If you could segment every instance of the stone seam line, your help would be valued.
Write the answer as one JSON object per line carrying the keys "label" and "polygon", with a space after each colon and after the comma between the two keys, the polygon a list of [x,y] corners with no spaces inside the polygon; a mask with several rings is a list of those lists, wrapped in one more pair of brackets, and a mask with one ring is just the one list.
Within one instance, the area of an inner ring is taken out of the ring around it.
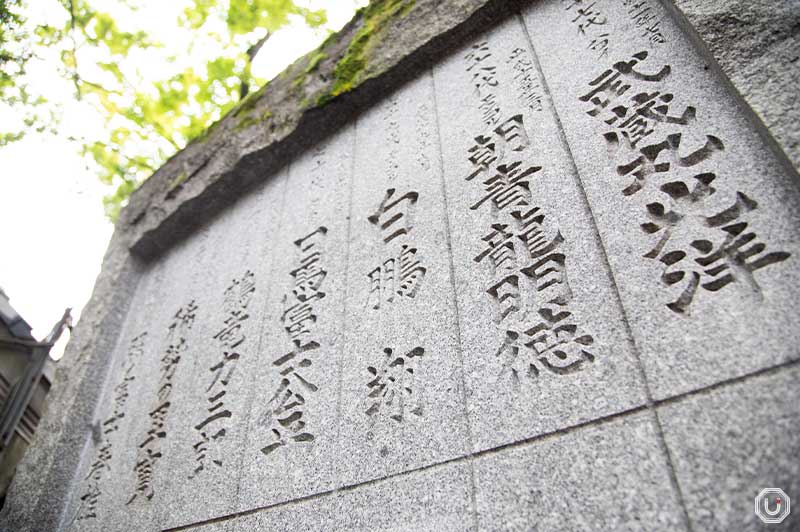
{"label": "stone seam line", "polygon": [[[461,330],[462,324],[461,315],[458,302],[452,244],[449,207],[447,197],[447,190],[444,172],[444,163],[442,151],[443,145],[441,134],[440,118],[434,71],[433,67],[427,71],[430,78],[435,119],[436,137],[438,149],[439,174],[443,199],[444,213],[444,224],[449,263],[449,271],[452,290],[451,295],[455,311],[458,353],[461,370],[461,381],[462,397],[469,449],[474,452],[474,444],[467,400],[466,380],[464,376],[464,368]],[[479,529],[478,522],[476,486],[473,460],[469,458],[470,500],[475,530]]]}
{"label": "stone seam line", "polygon": [[664,455],[671,485],[677,497],[683,513],[684,524],[689,532],[693,532],[684,497],[674,467],[670,451],[665,440],[662,426],[657,412],[654,407],[654,400],[642,361],[639,347],[635,340],[626,309],[622,301],[617,282],[611,267],[606,246],[598,228],[594,213],[589,203],[583,182],[574,159],[572,148],[565,135],[563,125],[555,101],[552,97],[549,85],[543,71],[527,26],[521,14],[517,12],[517,19],[521,25],[540,78],[542,82],[543,89],[549,102],[549,107],[556,122],[559,134],[559,139],[568,155],[572,176],[575,181],[580,192],[580,200],[591,221],[593,236],[599,245],[606,274],[611,284],[616,305],[619,309],[625,329],[626,338],[629,345],[636,358],[636,363],[645,392],[647,409],[652,414],[658,436],[658,443]]}
{"label": "stone seam line", "polygon": [[632,415],[674,404],[700,396],[707,396],[718,390],[741,384],[748,384],[759,379],[779,374],[800,367],[800,360],[794,360],[719,382],[700,389],[690,391],[671,397],[653,401],[653,405],[643,405],[546,433],[461,456],[409,470],[395,473],[376,479],[311,494],[291,500],[246,510],[191,524],[162,530],[162,532],[178,532],[216,523],[221,523],[261,512],[322,498],[359,489],[386,481],[453,464],[472,461],[478,458],[551,440],[586,429],[605,425],[628,417]]}

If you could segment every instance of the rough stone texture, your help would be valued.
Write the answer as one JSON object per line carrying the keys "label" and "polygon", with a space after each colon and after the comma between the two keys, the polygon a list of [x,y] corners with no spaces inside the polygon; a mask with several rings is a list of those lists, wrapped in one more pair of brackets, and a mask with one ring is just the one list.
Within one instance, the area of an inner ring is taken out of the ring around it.
{"label": "rough stone texture", "polygon": [[[184,477],[185,472],[178,467],[180,455],[174,451],[174,444],[182,439],[179,428],[188,421],[181,412],[191,406],[180,399],[193,390],[187,384],[192,374],[196,353],[202,352],[204,327],[210,324],[209,313],[213,292],[199,289],[204,282],[204,270],[200,268],[185,269],[185,263],[206,264],[214,251],[207,228],[183,242],[163,260],[163,268],[153,274],[156,280],[150,288],[148,303],[141,308],[132,309],[132,313],[143,313],[153,340],[146,350],[140,386],[134,390],[136,399],[125,412],[131,423],[126,446],[114,453],[111,481],[102,486],[112,499],[102,506],[107,518],[99,519],[104,526],[119,530],[158,530],[162,504],[173,492],[167,488],[170,480],[179,474]],[[193,301],[196,306],[195,319],[190,328],[178,328],[173,335],[168,330],[176,321],[174,317],[183,309],[187,310]],[[143,472],[141,468],[149,453],[148,449],[159,455]],[[149,481],[149,488],[139,490],[145,473]],[[168,370],[163,360],[168,357],[176,361]],[[187,350],[174,350],[169,346],[185,345]],[[79,523],[78,530],[86,525]]]}
{"label": "rough stone texture", "polygon": [[[550,104],[534,69],[540,105],[532,107],[521,105],[514,65],[518,60],[533,62],[526,34],[516,16],[488,34],[479,35],[435,69],[439,121],[441,125],[442,152],[461,328],[469,411],[476,451],[546,433],[644,404],[646,396],[634,350],[585,199],[576,178],[574,166],[560,138]],[[477,136],[485,133],[479,97],[473,89],[473,71],[468,56],[475,53],[490,54],[479,68],[492,68],[498,84],[491,88],[500,110],[500,126],[521,113],[526,147],[507,142],[498,163],[521,164],[519,171],[532,167],[542,167],[529,178],[530,193],[519,212],[545,216],[540,224],[533,223],[529,246],[510,206],[500,210],[493,199],[478,203],[490,196],[492,172],[485,171],[470,180],[465,180],[477,167],[468,161]],[[502,262],[486,253],[492,244],[503,249],[495,233],[513,234],[513,248],[506,248],[510,260]],[[547,274],[548,268],[560,269],[556,259],[537,265],[548,253],[536,253],[559,238],[564,240],[552,252],[564,254],[562,271]],[[508,289],[520,295],[514,310],[503,317],[506,304],[500,301]],[[549,323],[540,312],[571,313],[568,318]],[[514,347],[505,347],[507,330],[520,336]],[[571,339],[590,335],[592,344],[583,346]],[[522,344],[536,338],[538,353]],[[554,354],[562,348],[569,355],[563,362]],[[574,335],[558,328],[570,325],[578,327]],[[498,285],[512,275],[513,286]],[[562,304],[548,303],[558,297]],[[495,296],[488,292],[499,286]],[[548,329],[536,329],[547,323]]]}
{"label": "rough stone texture", "polygon": [[708,47],[723,70],[773,135],[796,169],[800,169],[800,134],[796,125],[800,119],[800,104],[797,97],[797,85],[800,80],[800,0],[674,0],[676,4]]}
{"label": "rough stone texture", "polygon": [[468,530],[474,528],[473,513],[470,508],[470,493],[469,474],[464,464],[450,464],[370,483],[356,488],[326,494],[310,499],[284,504],[242,517],[232,519],[226,522],[225,532],[245,532],[256,530],[265,532],[295,530],[327,532],[336,531],[368,530],[385,532],[414,530],[419,531]]}
{"label": "rough stone texture", "polygon": [[[279,229],[280,213],[286,185],[285,174],[279,174],[219,218],[209,229],[205,245],[210,251],[202,261],[195,261],[194,269],[201,276],[193,285],[187,297],[195,297],[199,316],[187,354],[188,371],[176,375],[174,409],[167,424],[168,438],[165,447],[165,463],[155,474],[156,483],[161,483],[163,494],[157,501],[160,526],[165,527],[181,525],[233,511],[243,469],[250,405],[254,391],[254,377],[268,362],[261,343],[263,326],[275,315],[275,308],[268,306],[274,287],[271,267],[276,254],[272,252],[285,239]],[[217,414],[224,415],[197,429],[208,418]],[[253,282],[255,291],[247,295],[247,282]]]}
{"label": "rough stone texture", "polygon": [[463,381],[440,172],[431,78],[423,75],[358,120],[351,215],[346,337],[342,371],[340,444],[342,455],[350,458],[340,474],[342,483],[347,485],[438,462],[471,452],[471,439],[465,415]]}
{"label": "rough stone texture", "polygon": [[222,523],[214,523],[193,527],[190,530],[197,532],[228,532],[228,525],[227,521]]}
{"label": "rough stone texture", "polygon": [[[666,397],[796,359],[800,333],[800,316],[787,311],[800,296],[800,271],[795,263],[800,252],[800,213],[792,207],[800,201],[796,177],[770,149],[707,62],[657,2],[650,2],[653,18],[660,20],[663,45],[645,38],[621,2],[603,8],[612,30],[607,60],[590,48],[592,36],[578,33],[573,14],[557,2],[536,3],[525,10],[524,17],[593,213],[655,399]],[[670,120],[653,121],[653,131],[632,149],[622,135],[620,104],[635,113],[630,99],[639,94],[673,95],[667,104]],[[619,80],[632,86],[624,97],[603,88],[603,76],[614,76],[613,63],[634,61],[634,70],[653,77],[624,76]],[[726,253],[739,254],[736,260],[727,265]],[[790,253],[784,261],[768,254]],[[616,144],[606,140],[610,133],[617,134]]]}
{"label": "rough stone texture", "polygon": [[92,295],[81,316],[80,325],[75,328],[65,351],[65,364],[58,364],[47,409],[38,428],[31,447],[18,467],[3,510],[2,526],[11,530],[54,530],[58,525],[74,472],[80,460],[85,441],[91,430],[90,421],[98,398],[102,390],[112,350],[129,304],[137,285],[137,264],[128,252],[129,238],[117,232],[111,240]]}
{"label": "rough stone texture", "polygon": [[[81,466],[77,468],[70,500],[62,517],[62,526],[74,531],[102,530],[108,526],[99,523],[112,520],[112,510],[124,501],[128,486],[120,481],[121,472],[130,469],[136,447],[129,442],[137,441],[142,435],[136,431],[133,422],[140,418],[136,415],[143,409],[134,398],[145,397],[150,390],[151,374],[158,372],[155,361],[145,353],[160,347],[160,341],[148,322],[157,314],[164,288],[166,259],[150,267],[148,275],[140,283],[131,305],[132,310],[120,334],[120,340],[114,350],[114,359],[117,363],[110,372],[106,394],[98,403],[97,410],[92,418],[92,429],[86,433],[85,449]],[[116,388],[128,377],[133,377],[127,383],[130,403],[126,403],[125,416],[117,421],[118,430],[107,434],[105,422],[114,416],[114,398],[118,396]],[[133,371],[126,375],[125,364],[129,355],[130,340],[146,331],[148,335],[143,345],[145,351],[137,358]],[[106,469],[102,468],[98,482],[93,482],[91,471],[93,465],[100,463],[101,455],[110,455]],[[96,488],[99,493],[94,504],[89,499]],[[93,514],[97,515],[97,519],[88,518]],[[109,453],[107,443],[111,444]]]}
{"label": "rough stone texture", "polygon": [[490,453],[475,460],[476,494],[480,529],[500,531],[558,530],[563,531],[603,531],[618,530],[650,532],[687,530],[685,516],[675,493],[671,488],[670,473],[651,413],[638,413],[625,418],[614,420],[508,450]]}
{"label": "rough stone texture", "polygon": [[[433,0],[381,0],[362,12],[318,50],[300,59],[209,129],[207,135],[191,143],[168,161],[132,195],[129,205],[120,216],[118,228],[131,236],[132,248],[137,255],[151,257],[160,253],[177,240],[191,234],[198,222],[218,212],[251,186],[279,169],[294,156],[339,128],[357,111],[373,103],[387,90],[408,79],[420,65],[429,62],[454,42],[501,14],[506,14],[518,3],[495,0],[452,0],[445,3]],[[362,50],[357,56],[358,61],[352,61],[353,50]],[[348,71],[343,80],[342,69]]]}
{"label": "rough stone texture", "polygon": [[[244,449],[242,482],[238,490],[238,509],[246,509],[273,504],[331,488],[342,460],[336,441],[338,423],[338,378],[340,358],[344,356],[342,327],[347,258],[347,204],[352,166],[353,130],[347,126],[337,135],[292,163],[286,184],[281,218],[276,233],[275,244],[269,252],[274,258],[270,278],[271,289],[259,353],[260,363],[249,386],[253,395],[249,408],[248,438]],[[291,423],[286,422],[292,416],[301,416]]]}
{"label": "rough stone texture", "polygon": [[[800,528],[800,516],[796,509],[800,493],[800,440],[797,427],[800,422],[800,412],[797,407],[797,384],[800,374],[797,364],[786,367],[731,386],[707,391],[688,398],[675,401],[659,408],[659,414],[689,515],[694,529],[712,532],[738,530],[743,532],[769,530],[790,531]],[[754,499],[762,489],[771,487],[781,488],[790,496],[792,505],[791,513],[782,524],[764,525],[754,514]]]}
{"label": "rough stone texture", "polygon": [[[387,0],[367,9],[319,50],[300,60],[171,160],[136,193],[120,218],[95,293],[66,352],[52,404],[0,517],[1,530],[321,530],[560,529],[681,529],[687,521],[721,530],[753,522],[737,513],[751,483],[776,482],[796,496],[796,431],[789,406],[796,402],[797,325],[798,253],[797,175],[714,63],[670,4],[644,0],[650,31],[625,2],[596,3],[603,21],[566,2]],[[664,116],[636,151],[609,143],[641,81],[663,103],[646,109]],[[224,291],[249,269],[257,288],[247,307],[243,342],[232,347],[218,334],[233,318]],[[193,300],[198,307],[177,367],[162,367],[176,310]],[[670,132],[683,134],[673,156],[667,143],[640,175],[644,189],[621,191],[635,179],[619,168]],[[676,266],[661,251],[708,252],[703,237],[728,248],[702,270],[690,255]],[[641,50],[624,99],[601,84]],[[146,329],[149,341],[134,369],[127,365],[131,339]],[[757,451],[779,426],[773,451],[786,476]],[[720,511],[710,521],[700,502],[716,485]],[[239,354],[235,370],[216,380],[217,364],[234,349]],[[77,520],[94,487],[97,492],[97,520]],[[227,414],[207,425],[214,442],[202,442],[202,420],[211,410]],[[664,221],[676,224],[664,249],[656,248]],[[600,85],[614,104],[580,97]],[[726,460],[717,449],[749,450],[741,462]],[[762,269],[751,260],[770,252],[784,252]],[[119,420],[119,392],[124,381],[131,392]],[[664,217],[657,203],[690,215]],[[143,477],[146,450],[159,454]],[[135,488],[145,477],[153,498]],[[682,178],[687,185],[650,189]],[[705,276],[690,298],[693,275]],[[322,226],[324,238],[303,239]],[[161,425],[158,407],[171,403]]]}

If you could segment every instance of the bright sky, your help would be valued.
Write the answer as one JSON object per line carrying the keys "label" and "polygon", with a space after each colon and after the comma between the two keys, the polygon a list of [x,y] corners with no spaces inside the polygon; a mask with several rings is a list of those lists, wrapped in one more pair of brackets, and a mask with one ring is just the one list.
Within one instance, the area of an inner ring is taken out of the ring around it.
{"label": "bright sky", "polygon": [[[65,138],[70,135],[90,134],[104,125],[87,104],[71,101],[72,87],[56,75],[55,57],[28,67],[33,81],[51,100],[60,98],[64,103],[63,135],[31,134],[21,141],[0,149],[0,226],[3,252],[0,256],[0,284],[10,299],[12,305],[33,328],[34,337],[42,339],[61,316],[65,307],[72,307],[76,319],[89,298],[113,229],[103,212],[102,197],[110,192],[87,167],[77,152],[77,146]],[[260,52],[253,67],[255,76],[270,79],[299,57],[317,47],[328,33],[324,30],[311,30],[303,25],[294,23],[276,33]],[[139,12],[142,27],[167,47],[180,44],[181,32],[176,31],[176,20],[186,1],[145,0]],[[325,8],[328,15],[327,29],[337,30],[352,17],[355,9],[366,4],[367,0],[318,0],[297,3],[316,9]],[[27,15],[30,20],[53,20],[53,13],[62,13],[52,0],[29,0],[32,5]],[[142,68],[159,77],[167,77],[175,66],[151,61],[142,61]],[[96,0],[91,3],[114,14],[114,0]],[[66,336],[51,352],[56,359],[63,353]],[[18,120],[16,116],[0,112],[0,122]]]}

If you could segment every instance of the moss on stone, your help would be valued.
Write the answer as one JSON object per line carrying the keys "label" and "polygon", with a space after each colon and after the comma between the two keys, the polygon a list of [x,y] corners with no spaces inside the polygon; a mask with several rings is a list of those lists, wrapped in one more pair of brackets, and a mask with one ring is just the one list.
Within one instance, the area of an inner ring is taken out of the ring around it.
{"label": "moss on stone", "polygon": [[208,140],[208,139],[215,130],[218,129],[222,123],[224,116],[217,120],[207,127],[199,134],[195,137],[189,140],[189,143],[203,143]]}
{"label": "moss on stone", "polygon": [[[361,17],[361,24],[351,40],[344,54],[334,67],[332,84],[329,89],[316,96],[300,94],[309,74],[318,69],[321,63],[331,55],[330,50],[326,51],[341,35],[336,33],[331,33],[308,59],[303,68],[296,64],[280,73],[278,77],[282,82],[293,76],[289,90],[300,100],[299,104],[301,109],[307,109],[313,106],[323,106],[336,97],[353,89],[364,80],[364,74],[370,62],[370,57],[373,49],[383,38],[392,20],[405,17],[415,6],[416,0],[372,0],[367,6],[358,10],[357,16]],[[255,112],[258,105],[270,82],[253,92],[235,106],[228,114],[236,117],[236,132],[264,122],[272,118],[272,112],[266,111],[260,114]],[[222,120],[213,124],[193,141],[205,142]]]}
{"label": "moss on stone", "polygon": [[331,31],[330,33],[318,48],[319,51],[324,50],[333,43],[333,42],[337,37],[339,34],[336,32]]}
{"label": "moss on stone", "polygon": [[273,117],[273,112],[266,110],[259,115],[251,113],[241,118],[236,124],[235,131],[241,131],[250,127],[251,126],[264,123]]}
{"label": "moss on stone", "polygon": [[356,32],[344,55],[337,63],[334,69],[334,79],[332,87],[328,93],[320,95],[317,100],[318,105],[323,105],[334,97],[351,90],[363,80],[363,73],[368,65],[372,49],[382,38],[391,20],[404,17],[413,9],[416,0],[383,0],[372,2],[366,7],[359,11],[362,18],[362,25]]}
{"label": "moss on stone", "polygon": [[239,102],[231,112],[235,116],[240,116],[248,114],[255,109],[260,98],[264,93],[269,85],[269,81],[262,86],[262,87],[255,91],[248,94],[244,99]]}
{"label": "moss on stone", "polygon": [[171,180],[168,186],[167,191],[168,196],[169,196],[188,179],[188,174],[184,171]]}
{"label": "moss on stone", "polygon": [[326,53],[319,51],[310,58],[308,63],[303,73],[307,75],[309,74],[317,69],[320,63],[328,57]]}
{"label": "moss on stone", "polygon": [[326,53],[322,52],[318,52],[311,56],[306,66],[300,75],[297,76],[292,82],[292,86],[296,88],[303,86],[309,74],[316,70],[321,62],[328,57]]}

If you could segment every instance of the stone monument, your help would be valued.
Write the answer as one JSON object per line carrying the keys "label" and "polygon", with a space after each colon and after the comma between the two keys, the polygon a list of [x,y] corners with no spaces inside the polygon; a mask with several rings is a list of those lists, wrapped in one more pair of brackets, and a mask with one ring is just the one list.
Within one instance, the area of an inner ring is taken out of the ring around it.
{"label": "stone monument", "polygon": [[[169,161],[134,194],[119,221],[93,295],[71,341],[41,433],[19,471],[0,523],[8,531],[493,530],[706,531],[763,530],[753,502],[764,488],[777,488],[800,505],[799,355],[800,211],[797,89],[800,7],[796,1],[591,0],[386,0],[368,5],[340,32],[253,95]],[[764,495],[770,513],[785,513],[789,501]],[[797,511],[772,528],[799,530]]]}

